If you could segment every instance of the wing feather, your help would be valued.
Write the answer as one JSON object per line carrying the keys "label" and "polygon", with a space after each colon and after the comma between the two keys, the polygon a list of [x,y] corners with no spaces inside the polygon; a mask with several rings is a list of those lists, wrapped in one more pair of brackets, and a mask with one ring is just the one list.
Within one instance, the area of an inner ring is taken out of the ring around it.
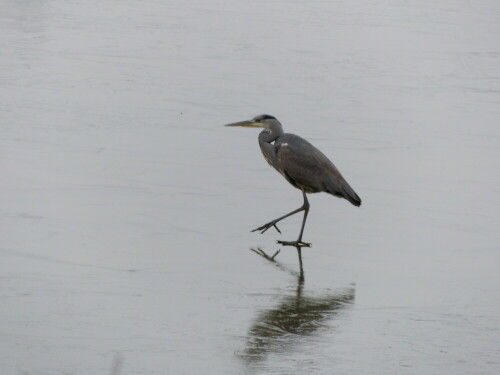
{"label": "wing feather", "polygon": [[285,134],[275,146],[276,154],[278,160],[283,174],[291,184],[307,193],[311,193],[324,191],[333,195],[347,199],[353,204],[357,206],[361,205],[361,200],[349,185],[335,166],[323,153],[307,141],[300,137],[292,134]]}

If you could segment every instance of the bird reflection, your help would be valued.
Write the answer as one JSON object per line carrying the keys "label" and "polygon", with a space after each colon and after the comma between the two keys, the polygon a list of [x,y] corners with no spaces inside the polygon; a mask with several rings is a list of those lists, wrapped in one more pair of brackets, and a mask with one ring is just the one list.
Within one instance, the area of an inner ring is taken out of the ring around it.
{"label": "bird reflection", "polygon": [[277,253],[270,257],[260,249],[251,249],[255,252],[272,262],[279,268],[297,276],[297,285],[292,292],[284,296],[280,295],[281,300],[275,307],[260,312],[249,328],[246,341],[245,349],[239,354],[247,364],[256,364],[265,359],[268,354],[275,353],[283,353],[289,351],[293,346],[298,345],[303,337],[318,335],[327,327],[327,322],[334,318],[340,311],[353,304],[355,296],[355,288],[352,286],[335,291],[329,290],[321,293],[304,290],[304,277],[302,269],[300,273],[289,270],[286,266],[275,261],[274,258]]}

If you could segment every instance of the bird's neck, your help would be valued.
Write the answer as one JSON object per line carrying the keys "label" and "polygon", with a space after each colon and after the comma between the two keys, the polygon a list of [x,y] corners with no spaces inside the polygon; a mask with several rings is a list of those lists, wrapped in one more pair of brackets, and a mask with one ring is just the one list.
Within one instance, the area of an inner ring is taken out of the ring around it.
{"label": "bird's neck", "polygon": [[271,143],[273,142],[283,134],[283,131],[281,127],[277,127],[273,129],[266,129],[262,131],[259,135],[259,142]]}

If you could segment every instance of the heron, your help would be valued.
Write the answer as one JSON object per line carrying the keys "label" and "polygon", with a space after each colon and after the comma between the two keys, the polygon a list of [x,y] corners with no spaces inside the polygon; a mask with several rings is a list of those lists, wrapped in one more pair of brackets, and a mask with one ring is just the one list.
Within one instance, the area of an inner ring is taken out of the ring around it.
{"label": "heron", "polygon": [[310,206],[306,194],[312,193],[325,192],[339,198],[344,198],[358,208],[361,204],[361,199],[347,182],[332,162],[318,149],[306,140],[296,135],[284,132],[281,124],[274,116],[263,114],[255,117],[251,120],[229,123],[224,126],[235,127],[264,128],[258,137],[259,144],[264,157],[269,164],[275,169],[293,186],[301,191],[303,196],[303,205],[289,213],[271,221],[251,231],[259,231],[263,233],[273,227],[281,234],[280,230],[276,224],[282,220],[297,213],[304,211],[300,233],[297,241],[276,241],[282,245],[308,247],[312,244],[301,241]]}

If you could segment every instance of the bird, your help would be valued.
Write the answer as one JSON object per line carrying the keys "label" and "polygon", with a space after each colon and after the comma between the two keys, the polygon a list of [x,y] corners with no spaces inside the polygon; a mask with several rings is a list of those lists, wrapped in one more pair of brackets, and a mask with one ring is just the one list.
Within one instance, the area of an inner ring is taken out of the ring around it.
{"label": "bird", "polygon": [[266,114],[256,116],[251,120],[242,121],[226,124],[227,127],[263,128],[258,137],[258,141],[263,155],[267,162],[277,171],[293,186],[301,191],[303,196],[303,205],[297,209],[289,213],[271,221],[251,231],[259,231],[263,233],[273,227],[281,234],[280,230],[276,224],[282,220],[297,213],[304,211],[300,233],[297,241],[276,241],[280,244],[290,246],[310,247],[311,244],[302,241],[303,232],[310,207],[306,194],[324,192],[339,198],[345,199],[355,206],[360,207],[362,200],[347,182],[332,162],[318,149],[306,140],[297,135],[284,132],[281,123],[273,116]]}

